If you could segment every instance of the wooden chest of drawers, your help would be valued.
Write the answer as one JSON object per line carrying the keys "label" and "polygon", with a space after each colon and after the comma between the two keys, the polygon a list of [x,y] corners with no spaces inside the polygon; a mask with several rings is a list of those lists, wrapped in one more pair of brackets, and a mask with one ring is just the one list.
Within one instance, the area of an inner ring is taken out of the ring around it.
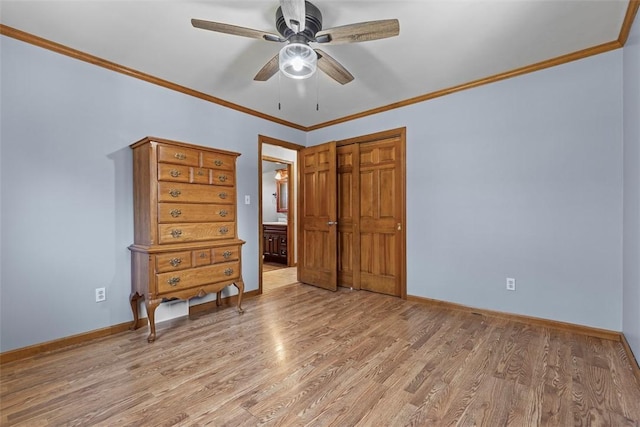
{"label": "wooden chest of drawers", "polygon": [[139,299],[144,299],[150,327],[149,342],[154,341],[156,336],[154,313],[161,302],[174,298],[187,299],[217,292],[217,303],[220,304],[221,289],[234,284],[238,290],[237,310],[242,313],[241,303],[244,286],[241,271],[241,247],[245,242],[237,238],[236,214],[235,162],[239,154],[179,142],[147,137],[131,145],[134,164],[134,244],[129,247],[132,254],[132,291],[130,299],[134,319],[132,329],[137,328]]}

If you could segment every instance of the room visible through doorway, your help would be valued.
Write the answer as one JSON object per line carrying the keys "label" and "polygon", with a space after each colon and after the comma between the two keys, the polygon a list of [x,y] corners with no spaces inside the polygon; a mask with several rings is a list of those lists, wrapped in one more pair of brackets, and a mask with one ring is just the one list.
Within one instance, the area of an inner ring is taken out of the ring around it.
{"label": "room visible through doorway", "polygon": [[259,204],[260,280],[259,289],[263,292],[297,282],[297,271],[296,267],[297,257],[297,224],[296,220],[297,200],[297,191],[296,184],[298,151],[302,146],[262,136],[259,139],[259,182],[260,190]]}

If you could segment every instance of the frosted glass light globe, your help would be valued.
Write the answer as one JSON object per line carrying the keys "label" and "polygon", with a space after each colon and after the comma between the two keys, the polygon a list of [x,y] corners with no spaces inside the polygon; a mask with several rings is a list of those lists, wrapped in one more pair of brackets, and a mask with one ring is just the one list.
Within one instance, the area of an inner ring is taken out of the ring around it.
{"label": "frosted glass light globe", "polygon": [[281,48],[279,55],[279,69],[288,77],[296,79],[304,79],[309,77],[315,73],[317,66],[317,55],[313,49],[307,45],[302,43],[291,43]]}

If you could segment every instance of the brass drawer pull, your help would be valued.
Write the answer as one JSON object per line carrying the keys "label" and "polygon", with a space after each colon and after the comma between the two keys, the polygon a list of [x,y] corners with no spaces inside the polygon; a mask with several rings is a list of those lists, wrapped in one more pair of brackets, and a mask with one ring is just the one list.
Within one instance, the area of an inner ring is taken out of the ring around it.
{"label": "brass drawer pull", "polygon": [[201,252],[199,256],[199,257],[203,259],[207,257],[207,256],[206,252]]}
{"label": "brass drawer pull", "polygon": [[175,153],[174,157],[179,160],[183,160],[186,159],[187,156],[183,153]]}
{"label": "brass drawer pull", "polygon": [[222,234],[226,234],[230,231],[229,230],[225,225],[225,227],[221,227],[219,230],[220,233]]}
{"label": "brass drawer pull", "polygon": [[178,197],[181,193],[181,191],[176,189],[171,189],[169,192],[169,194],[173,197]]}
{"label": "brass drawer pull", "polygon": [[223,257],[226,259],[230,258],[230,257],[232,254],[232,252],[228,250],[223,253]]}
{"label": "brass drawer pull", "polygon": [[214,162],[215,165],[217,166],[221,166],[223,165],[223,161],[218,159],[217,158]]}
{"label": "brass drawer pull", "polygon": [[175,218],[179,217],[181,214],[181,210],[179,209],[173,209],[170,211],[170,215]]}
{"label": "brass drawer pull", "polygon": [[175,177],[179,177],[181,174],[182,173],[178,170],[173,169],[170,171],[170,175],[175,178]]}
{"label": "brass drawer pull", "polygon": [[166,281],[171,286],[175,286],[180,282],[180,278],[178,277],[172,277]]}
{"label": "brass drawer pull", "polygon": [[219,197],[222,199],[226,199],[227,197],[227,193],[223,192],[221,193],[219,193]]}
{"label": "brass drawer pull", "polygon": [[178,238],[182,235],[182,231],[179,229],[173,229],[175,230],[171,230],[171,234],[174,238]]}
{"label": "brass drawer pull", "polygon": [[221,175],[220,174],[219,179],[221,182],[225,182],[227,180],[227,176],[225,175]]}
{"label": "brass drawer pull", "polygon": [[174,267],[176,267],[180,265],[182,261],[182,259],[180,258],[174,258],[170,260],[170,264]]}
{"label": "brass drawer pull", "polygon": [[234,270],[232,268],[228,268],[224,270],[224,274],[227,276],[229,276],[233,274]]}
{"label": "brass drawer pull", "polygon": [[229,212],[223,209],[219,211],[219,215],[222,217],[226,217],[228,213]]}
{"label": "brass drawer pull", "polygon": [[199,176],[203,176],[204,174],[205,173],[201,170],[198,170],[198,174]]}

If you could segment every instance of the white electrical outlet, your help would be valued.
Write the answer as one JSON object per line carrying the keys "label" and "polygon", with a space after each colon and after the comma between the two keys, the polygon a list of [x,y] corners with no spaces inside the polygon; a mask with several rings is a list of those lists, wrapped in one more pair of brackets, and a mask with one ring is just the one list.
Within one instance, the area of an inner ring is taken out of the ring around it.
{"label": "white electrical outlet", "polygon": [[516,287],[515,278],[506,278],[506,289],[511,291],[515,291],[516,289]]}
{"label": "white electrical outlet", "polygon": [[104,288],[96,288],[95,291],[95,298],[96,302],[101,302],[106,300],[106,288],[102,287]]}
{"label": "white electrical outlet", "polygon": [[245,195],[245,204],[248,205],[250,204],[250,195]]}

